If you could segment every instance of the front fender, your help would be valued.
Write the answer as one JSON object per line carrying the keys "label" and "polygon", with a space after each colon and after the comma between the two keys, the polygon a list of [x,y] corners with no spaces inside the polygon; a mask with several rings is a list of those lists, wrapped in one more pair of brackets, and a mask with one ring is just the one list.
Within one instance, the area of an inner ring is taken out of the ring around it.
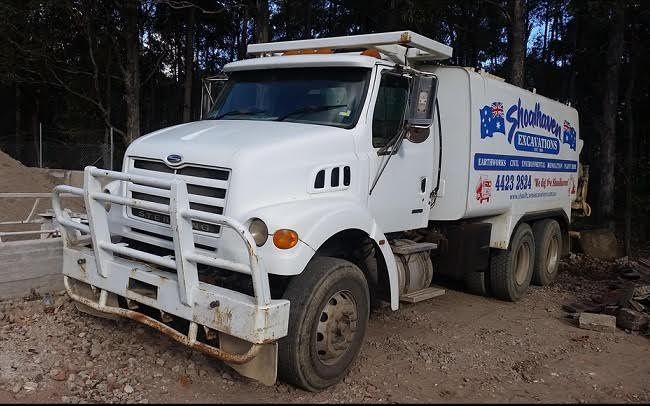
{"label": "front fender", "polygon": [[[270,236],[266,244],[258,250],[267,265],[267,270],[271,273],[285,275],[293,275],[301,273],[318,248],[332,236],[344,230],[355,229],[363,231],[374,240],[381,251],[387,267],[391,294],[391,309],[397,310],[399,303],[398,276],[394,257],[386,238],[369,211],[358,200],[322,197],[263,207],[256,210],[247,217],[257,217],[265,221],[268,227]],[[275,231],[284,228],[291,229],[297,232],[301,243],[289,250],[280,250],[273,245],[271,236]]]}

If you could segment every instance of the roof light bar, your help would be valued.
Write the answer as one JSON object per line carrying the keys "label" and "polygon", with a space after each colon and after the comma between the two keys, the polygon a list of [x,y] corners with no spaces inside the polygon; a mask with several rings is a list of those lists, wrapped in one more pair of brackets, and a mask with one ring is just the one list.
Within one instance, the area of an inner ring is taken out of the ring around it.
{"label": "roof light bar", "polygon": [[452,57],[453,48],[411,31],[396,31],[393,32],[345,36],[311,39],[253,44],[248,45],[247,50],[248,54],[265,54],[299,50],[304,49],[312,49],[327,48],[340,50],[345,49],[354,49],[379,47],[379,50],[398,47],[401,52],[392,53],[393,58],[399,58],[400,62],[405,63],[403,59],[432,60],[443,60]]}

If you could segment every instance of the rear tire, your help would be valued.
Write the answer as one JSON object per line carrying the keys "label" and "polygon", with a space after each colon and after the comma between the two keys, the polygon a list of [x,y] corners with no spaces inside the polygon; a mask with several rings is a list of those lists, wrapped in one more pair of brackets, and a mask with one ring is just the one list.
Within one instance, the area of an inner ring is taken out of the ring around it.
{"label": "rear tire", "polygon": [[561,256],[562,244],[562,233],[558,222],[551,219],[546,219],[535,222],[532,229],[535,241],[535,250],[536,254],[534,264],[532,283],[541,286],[546,286],[554,282],[558,272],[559,264],[559,260]]}
{"label": "rear tire", "polygon": [[527,223],[522,223],[517,228],[511,239],[509,250],[497,250],[493,251],[490,261],[490,286],[495,297],[514,302],[519,300],[526,292],[530,284],[533,272],[535,255],[535,245],[533,233],[531,228]]}
{"label": "rear tire", "polygon": [[303,273],[293,278],[290,282],[283,297],[290,300],[288,335],[279,340],[279,358],[278,371],[282,380],[310,391],[319,391],[339,382],[348,372],[359,353],[364,340],[369,317],[370,301],[367,281],[361,270],[352,263],[341,259],[329,257],[315,257],[309,263]]}
{"label": "rear tire", "polygon": [[489,285],[489,278],[487,270],[484,272],[470,271],[464,275],[464,286],[468,292],[476,295],[485,296],[490,296]]}

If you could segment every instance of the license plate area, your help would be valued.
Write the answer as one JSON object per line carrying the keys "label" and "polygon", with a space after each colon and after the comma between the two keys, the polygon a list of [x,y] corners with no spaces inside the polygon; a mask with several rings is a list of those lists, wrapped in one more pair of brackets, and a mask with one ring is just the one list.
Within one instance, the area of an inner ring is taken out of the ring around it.
{"label": "license plate area", "polygon": [[127,288],[128,290],[141,296],[147,297],[152,299],[157,300],[158,294],[158,287],[152,284],[147,283],[133,278],[129,278]]}

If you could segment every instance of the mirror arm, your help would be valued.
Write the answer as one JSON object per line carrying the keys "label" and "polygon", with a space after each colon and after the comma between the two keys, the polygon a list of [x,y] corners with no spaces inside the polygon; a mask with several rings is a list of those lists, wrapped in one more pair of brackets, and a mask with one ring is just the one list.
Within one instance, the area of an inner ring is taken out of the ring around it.
{"label": "mirror arm", "polygon": [[407,125],[403,125],[400,129],[398,133],[384,146],[380,148],[377,152],[378,156],[393,155],[397,153],[403,141],[408,130]]}
{"label": "mirror arm", "polygon": [[[405,121],[401,128],[394,146],[391,150],[389,154],[387,152],[388,157],[383,164],[374,179],[369,192],[369,195],[371,195],[375,187],[388,164],[393,155],[394,155],[398,152],[401,145],[405,136],[408,131],[408,127]],[[379,153],[381,150],[377,152]]]}

